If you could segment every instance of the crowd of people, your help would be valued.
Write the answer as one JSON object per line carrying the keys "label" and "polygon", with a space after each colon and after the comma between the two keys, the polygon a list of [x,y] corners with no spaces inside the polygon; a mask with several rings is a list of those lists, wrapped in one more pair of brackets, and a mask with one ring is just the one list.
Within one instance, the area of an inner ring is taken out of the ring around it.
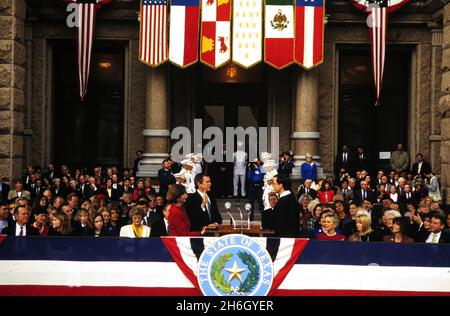
{"label": "crowd of people", "polygon": [[[276,162],[270,153],[263,153],[254,161],[247,163],[245,154],[239,153],[233,157],[245,168],[243,174],[247,180],[247,186],[242,188],[244,181],[241,174],[235,177],[235,184],[240,182],[242,195],[247,195],[251,204],[262,213],[261,226],[274,231],[274,235],[280,237],[304,237],[323,240],[330,240],[445,243],[450,241],[450,215],[443,211],[440,204],[439,181],[421,154],[416,154],[416,161],[409,170],[409,156],[400,143],[391,156],[391,170],[378,170],[373,178],[369,173],[370,167],[363,149],[359,147],[355,155],[349,152],[348,146],[343,146],[335,161],[335,168],[338,172],[334,178],[319,178],[312,154],[305,154],[305,162],[299,167],[302,177],[300,186],[294,189],[290,178],[294,165],[292,152],[285,151]],[[215,227],[223,223],[212,188],[220,181],[210,174],[211,166],[203,163],[201,154],[188,154],[178,163],[168,158],[164,160],[158,174],[158,185],[154,185],[149,177],[137,178],[135,174],[143,153],[139,150],[132,170],[125,168],[120,174],[116,167],[104,169],[97,167],[90,172],[83,170],[71,170],[64,165],[57,169],[50,163],[44,172],[38,167],[28,167],[22,178],[15,180],[11,189],[4,179],[0,182],[0,232],[13,236],[101,236],[122,237],[197,236],[204,235],[209,227]]]}

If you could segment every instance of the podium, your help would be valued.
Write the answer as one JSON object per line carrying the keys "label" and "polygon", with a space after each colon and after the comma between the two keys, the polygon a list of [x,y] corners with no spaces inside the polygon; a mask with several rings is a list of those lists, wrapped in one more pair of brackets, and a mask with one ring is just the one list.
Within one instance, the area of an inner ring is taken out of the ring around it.
{"label": "podium", "polygon": [[[240,225],[233,229],[233,225],[219,225],[218,227],[212,228],[208,227],[205,231],[205,236],[213,236],[218,237],[229,234],[240,234],[241,230]],[[250,228],[243,227],[242,234],[250,236],[269,237],[274,235],[274,230],[266,230],[262,229],[259,225],[251,225]]]}

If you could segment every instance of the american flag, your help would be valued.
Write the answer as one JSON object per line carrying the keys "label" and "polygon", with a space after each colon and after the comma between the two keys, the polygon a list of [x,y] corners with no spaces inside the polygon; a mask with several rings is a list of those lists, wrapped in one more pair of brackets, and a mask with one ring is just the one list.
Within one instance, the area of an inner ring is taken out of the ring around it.
{"label": "american flag", "polygon": [[370,29],[371,50],[373,74],[375,89],[375,94],[376,98],[375,105],[379,105],[380,101],[384,70],[385,57],[386,43],[387,23],[388,14],[394,12],[410,1],[411,0],[350,0],[351,2],[356,8],[369,14],[367,19],[367,23]]}
{"label": "american flag", "polygon": [[71,0],[70,2],[78,4],[78,29],[77,48],[78,70],[79,95],[82,101],[87,91],[90,67],[91,54],[94,36],[96,12],[103,4],[110,2],[110,0]]}
{"label": "american flag", "polygon": [[154,67],[164,62],[168,59],[167,22],[167,0],[142,0],[141,4],[140,19],[140,39],[139,60],[144,63]]}
{"label": "american flag", "polygon": [[370,25],[371,49],[372,61],[373,75],[375,86],[376,105],[380,105],[381,89],[383,80],[384,66],[385,60],[386,40],[387,18],[387,1],[374,1],[371,6],[371,13],[369,17]]}

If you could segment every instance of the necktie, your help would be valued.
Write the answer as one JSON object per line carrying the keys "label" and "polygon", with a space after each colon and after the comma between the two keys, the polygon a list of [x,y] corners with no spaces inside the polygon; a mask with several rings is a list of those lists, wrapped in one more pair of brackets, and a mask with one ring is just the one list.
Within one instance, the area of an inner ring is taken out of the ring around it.
{"label": "necktie", "polygon": [[438,242],[437,238],[437,234],[433,233],[433,234],[432,238],[431,243],[437,243]]}
{"label": "necktie", "polygon": [[24,226],[20,226],[20,231],[19,236],[24,236],[23,227]]}
{"label": "necktie", "polygon": [[309,189],[307,188],[305,190],[307,195],[308,193],[309,195]]}
{"label": "necktie", "polygon": [[363,199],[366,199],[366,190],[363,190]]}
{"label": "necktie", "polygon": [[344,163],[348,162],[347,161],[347,156],[345,152],[344,154]]}

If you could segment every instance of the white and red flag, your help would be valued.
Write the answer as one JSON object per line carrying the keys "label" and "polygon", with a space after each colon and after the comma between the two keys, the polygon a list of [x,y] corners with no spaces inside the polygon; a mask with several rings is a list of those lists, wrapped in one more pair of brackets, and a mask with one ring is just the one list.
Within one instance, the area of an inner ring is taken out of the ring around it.
{"label": "white and red flag", "polygon": [[294,59],[294,4],[293,0],[266,0],[265,11],[265,62],[278,69],[284,68],[293,63]]}
{"label": "white and red flag", "polygon": [[223,65],[229,61],[231,56],[230,52],[231,32],[231,7],[230,0],[202,0],[201,27],[201,54],[200,61],[213,68],[217,68]]}
{"label": "white and red flag", "polygon": [[172,0],[170,10],[170,22],[169,45],[169,60],[176,65],[183,68],[191,65],[197,62],[198,58],[199,19],[200,9],[199,4],[199,0]]}
{"label": "white and red flag", "polygon": [[167,0],[141,0],[140,19],[140,37],[139,60],[144,63],[152,67],[155,67],[165,62],[168,58],[167,22]]}
{"label": "white and red flag", "polygon": [[262,61],[262,21],[263,13],[262,0],[235,0],[233,3],[233,35],[232,58],[233,62],[245,68],[248,68]]}
{"label": "white and red flag", "polygon": [[375,95],[376,99],[375,104],[379,106],[380,102],[383,78],[386,46],[386,38],[388,14],[397,10],[402,6],[411,0],[350,0],[355,7],[369,14],[367,21],[370,31],[371,50],[373,75],[375,88]]}
{"label": "white and red flag", "polygon": [[82,101],[86,94],[87,90],[89,76],[91,55],[94,37],[95,27],[96,12],[102,5],[110,2],[110,0],[70,0],[67,2],[77,4],[78,20],[77,52],[78,68],[78,76],[79,94]]}
{"label": "white and red flag", "polygon": [[304,69],[310,69],[317,66],[323,62],[324,34],[325,0],[296,0],[295,15],[296,19],[295,30],[295,62],[302,66]]}

